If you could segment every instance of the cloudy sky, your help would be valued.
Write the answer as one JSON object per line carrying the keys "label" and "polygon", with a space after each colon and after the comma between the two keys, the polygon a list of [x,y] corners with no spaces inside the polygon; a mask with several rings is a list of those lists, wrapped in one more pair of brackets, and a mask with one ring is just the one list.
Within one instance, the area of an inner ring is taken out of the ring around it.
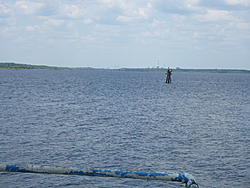
{"label": "cloudy sky", "polygon": [[237,69],[250,69],[250,0],[131,0],[6,0],[0,0],[0,62],[13,62],[38,65],[63,66],[70,67],[98,67],[107,68],[140,67],[163,67]]}

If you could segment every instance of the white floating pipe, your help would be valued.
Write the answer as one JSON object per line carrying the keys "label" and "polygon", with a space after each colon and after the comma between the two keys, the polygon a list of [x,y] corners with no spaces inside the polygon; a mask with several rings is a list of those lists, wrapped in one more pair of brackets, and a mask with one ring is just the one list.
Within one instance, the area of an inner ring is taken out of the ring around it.
{"label": "white floating pipe", "polygon": [[171,181],[175,181],[185,183],[187,188],[197,188],[199,187],[194,178],[191,174],[185,173],[169,173],[149,172],[151,173],[145,172],[124,171],[122,170],[111,170],[95,168],[87,168],[65,167],[48,166],[34,165],[9,165],[0,164],[0,172],[12,172],[35,173],[55,174],[70,175],[92,176],[109,177],[126,178],[141,179],[154,180]]}

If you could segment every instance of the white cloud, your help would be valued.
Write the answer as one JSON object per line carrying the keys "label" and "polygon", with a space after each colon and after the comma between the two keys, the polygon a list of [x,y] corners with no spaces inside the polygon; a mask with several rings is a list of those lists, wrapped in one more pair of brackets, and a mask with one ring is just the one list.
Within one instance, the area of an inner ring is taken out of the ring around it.
{"label": "white cloud", "polygon": [[123,16],[119,15],[116,20],[118,21],[125,22],[130,22],[135,19],[133,17]]}
{"label": "white cloud", "polygon": [[141,18],[147,19],[149,16],[151,12],[152,6],[149,2],[145,7],[139,7],[139,10],[138,11]]}
{"label": "white cloud", "polygon": [[18,37],[14,39],[13,42],[18,43],[22,43],[26,42],[26,38],[22,37]]}
{"label": "white cloud", "polygon": [[157,10],[158,10],[167,14],[172,14],[185,15],[189,15],[193,14],[202,13],[203,11],[203,9],[202,8],[198,6],[199,1],[197,0],[177,0],[179,1],[173,0],[168,0],[167,2],[163,0],[156,0],[158,1],[153,1],[153,3]]}
{"label": "white cloud", "polygon": [[83,20],[83,23],[88,24],[93,23],[93,20],[88,18],[87,18]]}
{"label": "white cloud", "polygon": [[10,16],[12,12],[11,10],[2,4],[0,4],[0,18],[6,18],[10,17]]}
{"label": "white cloud", "polygon": [[[119,7],[121,9],[125,11],[127,10],[129,11],[131,10],[137,5],[136,2],[131,1],[117,0],[100,0],[100,2],[104,4],[109,8],[115,7]],[[131,11],[130,13],[132,13]]]}
{"label": "white cloud", "polygon": [[154,33],[146,32],[142,34],[145,36],[154,37],[158,38],[158,37],[162,38],[166,37],[166,35],[170,33],[170,29],[159,29],[159,30],[152,32]]}
{"label": "white cloud", "polygon": [[17,12],[21,14],[31,15],[36,13],[38,10],[44,6],[44,3],[39,3],[27,1],[16,1],[14,7]]}
{"label": "white cloud", "polygon": [[150,25],[154,26],[158,26],[166,23],[166,21],[160,21],[154,18],[153,23]]}
{"label": "white cloud", "polygon": [[237,21],[238,19],[232,15],[229,11],[221,10],[207,10],[207,13],[204,15],[198,15],[197,18],[198,20],[203,22],[204,21],[226,21],[224,20],[231,21]]}
{"label": "white cloud", "polygon": [[233,5],[238,5],[241,4],[239,5],[249,6],[250,4],[250,0],[225,0],[228,4]]}
{"label": "white cloud", "polygon": [[39,27],[38,25],[33,25],[35,26],[27,26],[24,28],[28,31],[34,31],[40,28]]}
{"label": "white cloud", "polygon": [[1,36],[4,38],[9,39],[11,36],[12,31],[13,33],[14,27],[2,27],[0,31]]}
{"label": "white cloud", "polygon": [[53,19],[49,19],[45,21],[44,24],[46,26],[58,27],[59,26],[65,22],[64,20]]}
{"label": "white cloud", "polygon": [[88,35],[90,36],[82,36],[81,38],[85,40],[90,40],[91,41],[97,39],[95,37]]}
{"label": "white cloud", "polygon": [[71,18],[75,18],[75,19],[80,17],[84,15],[86,12],[82,7],[81,9],[79,5],[70,5],[64,4],[63,6],[63,10],[66,14],[67,16]]}
{"label": "white cloud", "polygon": [[243,30],[247,30],[250,29],[250,23],[235,23],[231,22],[230,24],[229,22],[229,27],[231,28],[235,28]]}
{"label": "white cloud", "polygon": [[117,13],[120,13],[116,16],[116,20],[118,21],[125,22],[129,22],[140,19],[145,19],[149,18],[149,16],[153,8],[151,4],[143,1],[139,3],[137,2],[132,1],[114,0],[99,0],[105,5],[104,9],[107,9],[107,11],[116,9]]}
{"label": "white cloud", "polygon": [[71,22],[67,24],[66,27],[70,27],[69,28],[74,26],[74,23]]}
{"label": "white cloud", "polygon": [[130,5],[132,6],[123,6],[123,14],[125,15],[119,15],[116,19],[117,21],[126,22],[131,22],[137,20],[137,21],[141,19],[148,19],[152,11],[152,5],[149,3],[148,2],[145,6],[139,7],[141,6],[136,6],[133,4]]}

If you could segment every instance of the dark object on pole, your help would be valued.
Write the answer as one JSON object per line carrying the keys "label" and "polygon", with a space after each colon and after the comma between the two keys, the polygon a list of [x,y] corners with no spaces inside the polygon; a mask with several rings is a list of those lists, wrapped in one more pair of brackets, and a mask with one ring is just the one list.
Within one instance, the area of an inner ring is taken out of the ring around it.
{"label": "dark object on pole", "polygon": [[172,70],[168,67],[167,73],[164,73],[167,75],[166,82],[167,83],[171,83],[171,80]]}

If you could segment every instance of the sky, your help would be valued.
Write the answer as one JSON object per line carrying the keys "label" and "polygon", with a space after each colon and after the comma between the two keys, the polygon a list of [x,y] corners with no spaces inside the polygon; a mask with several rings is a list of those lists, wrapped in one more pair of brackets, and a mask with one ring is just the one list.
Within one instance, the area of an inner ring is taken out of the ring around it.
{"label": "sky", "polygon": [[0,62],[12,62],[36,65],[44,65],[64,67],[122,68],[145,68],[160,67],[206,69],[245,69],[250,70],[250,0],[131,0],[0,0]]}

